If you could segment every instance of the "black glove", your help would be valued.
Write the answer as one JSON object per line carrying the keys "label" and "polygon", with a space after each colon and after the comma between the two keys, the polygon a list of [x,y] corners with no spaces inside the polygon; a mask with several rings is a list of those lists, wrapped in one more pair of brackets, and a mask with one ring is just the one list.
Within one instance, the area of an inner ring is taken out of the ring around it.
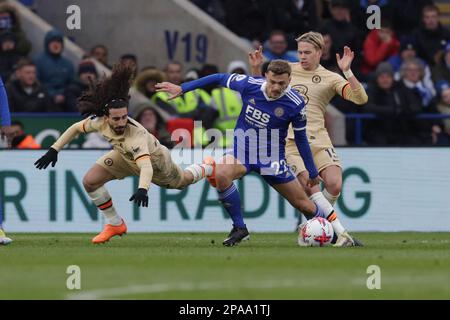
{"label": "black glove", "polygon": [[139,188],[135,194],[128,200],[131,201],[135,200],[134,201],[138,206],[147,207],[148,207],[148,201],[147,190],[142,188]]}
{"label": "black glove", "polygon": [[52,167],[55,167],[57,160],[58,151],[52,148],[50,148],[47,153],[34,163],[37,169],[42,170],[40,169],[45,169],[50,165],[48,164],[52,163]]}

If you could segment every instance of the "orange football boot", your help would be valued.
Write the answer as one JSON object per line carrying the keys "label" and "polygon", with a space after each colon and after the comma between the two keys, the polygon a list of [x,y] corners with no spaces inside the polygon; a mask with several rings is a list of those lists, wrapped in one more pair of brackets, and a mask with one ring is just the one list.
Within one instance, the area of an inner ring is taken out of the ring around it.
{"label": "orange football boot", "polygon": [[214,187],[216,187],[217,186],[215,176],[216,167],[216,163],[213,157],[209,156],[206,156],[204,160],[204,164],[209,165],[211,165],[213,168],[212,174],[208,177],[207,178],[208,182]]}
{"label": "orange football boot", "polygon": [[114,226],[110,224],[105,225],[105,226],[102,232],[92,239],[92,243],[97,244],[99,244],[107,242],[113,237],[117,235],[120,236],[124,235],[127,231],[127,227],[123,219],[122,220],[122,224],[119,226]]}

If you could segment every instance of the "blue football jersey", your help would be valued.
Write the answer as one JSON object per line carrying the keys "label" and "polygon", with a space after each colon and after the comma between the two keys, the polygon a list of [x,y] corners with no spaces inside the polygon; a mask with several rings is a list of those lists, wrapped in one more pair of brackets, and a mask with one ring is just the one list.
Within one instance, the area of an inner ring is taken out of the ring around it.
{"label": "blue football jersey", "polygon": [[295,134],[295,141],[307,169],[312,178],[318,177],[318,173],[313,160],[306,133],[306,115],[305,104],[301,96],[289,87],[276,99],[269,98],[266,93],[267,83],[264,78],[257,78],[235,74],[216,74],[185,83],[181,85],[182,92],[188,92],[212,84],[218,84],[240,93],[243,101],[243,107],[234,132],[234,141],[233,156],[241,162],[246,168],[247,172],[254,171],[259,173],[263,176],[277,176],[273,178],[264,178],[271,184],[285,183],[295,179],[295,175],[290,170],[285,159],[285,142],[290,124],[292,123]]}
{"label": "blue football jersey", "polygon": [[232,74],[223,80],[225,86],[240,93],[243,101],[243,107],[235,128],[234,141],[234,147],[235,151],[241,151],[248,156],[247,161],[260,163],[278,161],[285,158],[285,142],[289,126],[291,122],[295,131],[306,130],[306,113],[305,104],[301,96],[289,87],[286,90],[279,98],[275,99],[269,98],[266,93],[266,82],[264,78],[256,78],[243,75]]}

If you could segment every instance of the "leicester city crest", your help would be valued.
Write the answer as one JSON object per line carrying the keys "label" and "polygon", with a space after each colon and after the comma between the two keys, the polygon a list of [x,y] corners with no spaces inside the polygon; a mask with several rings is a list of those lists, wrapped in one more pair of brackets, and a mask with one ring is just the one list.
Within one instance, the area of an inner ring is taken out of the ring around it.
{"label": "leicester city crest", "polygon": [[275,113],[276,117],[281,118],[284,114],[284,109],[282,107],[278,107],[275,109]]}

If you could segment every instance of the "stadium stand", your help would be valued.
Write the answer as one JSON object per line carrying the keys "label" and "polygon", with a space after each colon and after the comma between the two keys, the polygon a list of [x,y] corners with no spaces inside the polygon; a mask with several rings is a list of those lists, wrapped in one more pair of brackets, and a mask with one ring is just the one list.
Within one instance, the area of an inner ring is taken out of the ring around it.
{"label": "stadium stand", "polygon": [[[261,6],[253,6],[248,9],[267,18],[264,32],[258,36],[242,34],[239,28],[231,26],[229,16],[236,6],[232,1],[203,1],[193,0],[194,5],[184,1],[172,0],[168,5],[175,15],[189,14],[193,18],[189,27],[200,32],[207,28],[207,39],[219,38],[228,44],[209,43],[209,59],[204,61],[191,61],[184,64],[183,78],[196,77],[204,65],[212,63],[217,64],[220,72],[226,71],[226,67],[238,54],[245,61],[244,53],[259,44],[271,45],[268,37],[279,29],[287,35],[288,48],[294,51],[285,51],[287,56],[295,51],[295,44],[292,25],[287,22],[291,19],[302,16],[309,21],[307,25],[294,27],[302,30],[311,27],[324,33],[329,44],[326,59],[321,62],[332,70],[339,71],[333,62],[334,56],[349,39],[353,42],[358,58],[354,63],[353,70],[364,82],[367,87],[375,77],[377,67],[382,63],[388,61],[393,64],[396,81],[403,81],[400,72],[400,66],[405,61],[404,54],[428,61],[429,66],[425,65],[425,74],[422,80],[424,87],[432,91],[428,98],[423,96],[428,94],[422,89],[422,85],[409,85],[409,89],[421,99],[423,112],[417,115],[419,122],[423,124],[437,123],[446,136],[449,132],[443,124],[448,116],[439,113],[444,108],[436,108],[435,105],[442,105],[440,95],[436,93],[436,87],[440,80],[447,80],[445,58],[450,56],[450,47],[445,47],[450,31],[445,27],[435,56],[424,57],[417,39],[411,38],[412,28],[407,38],[402,33],[410,21],[405,20],[403,25],[387,26],[383,34],[392,34],[392,47],[382,55],[372,55],[368,53],[381,52],[383,47],[379,42],[382,38],[375,31],[365,34],[357,34],[354,28],[364,20],[363,10],[367,4],[363,2],[359,6],[350,1],[340,0],[281,1],[277,9],[270,14]],[[163,70],[169,59],[164,60],[147,57],[148,48],[135,46],[132,40],[126,50],[117,51],[117,44],[126,33],[103,43],[97,40],[103,39],[108,26],[100,26],[95,33],[76,33],[64,29],[64,56],[77,67],[81,62],[94,64],[99,77],[109,73],[110,66],[122,56],[135,57],[139,63],[137,75],[152,73],[165,76]],[[46,20],[57,27],[64,26],[66,16],[55,13],[71,1],[61,1],[55,6],[46,6],[48,0],[22,1],[9,0],[22,20],[22,27],[32,44],[30,58],[35,58],[39,52],[43,52],[44,36],[53,28]],[[332,102],[327,118],[332,139],[338,145],[371,145],[364,137],[364,127],[378,117],[364,109],[357,109],[351,104],[337,97]],[[158,100],[146,91],[141,83],[130,90],[131,98],[130,114],[136,114],[136,110],[149,107],[157,113],[157,118],[165,124],[171,123],[169,131],[173,131],[180,119],[186,118],[186,114],[180,114],[176,104],[171,106]],[[76,99],[86,87],[78,78],[83,72],[77,72],[76,78],[65,86],[63,92],[70,96],[64,106],[47,108],[47,111],[59,111],[72,112],[66,116],[76,116]],[[214,113],[210,92],[201,93],[201,104],[206,101],[207,108],[201,107],[201,116],[187,115],[193,120],[203,120],[208,112]],[[351,30],[352,34],[340,34],[339,39],[330,26],[348,14],[352,17],[345,30]],[[443,26],[450,24],[450,5],[445,1],[434,1],[441,12],[440,21]],[[430,0],[404,3],[404,9],[419,15],[423,7],[434,2]],[[400,4],[398,0],[378,1],[382,6],[383,14],[394,14]],[[423,140],[417,143],[433,144],[432,133],[426,132]],[[13,81],[18,85],[17,75],[10,71],[11,83],[6,86],[12,90]],[[280,24],[281,8],[291,11],[285,14],[286,24]],[[196,48],[203,46],[203,38],[196,38]],[[145,14],[137,18],[136,23],[142,25]],[[82,6],[87,5],[91,9],[96,5],[81,1]],[[111,5],[112,10],[118,6],[119,0],[115,0]],[[218,52],[225,47],[235,53]],[[44,92],[52,89],[41,82]],[[134,30],[136,38],[142,37],[139,30]],[[175,29],[187,29],[183,25],[175,25]],[[4,33],[0,39],[10,39],[9,35]],[[253,26],[249,25],[245,30],[250,34]],[[220,25],[222,24],[229,27],[236,35]],[[410,55],[410,48],[416,49],[414,55]],[[434,108],[426,108],[429,100]],[[422,24],[415,21],[416,30]],[[33,133],[33,129],[27,121],[27,127]],[[181,41],[189,41],[187,34]],[[193,52],[197,57],[203,52]],[[194,105],[200,103],[187,99]],[[176,31],[173,36],[182,37]],[[155,6],[154,11],[163,10]],[[129,12],[125,10],[122,14],[126,16]],[[222,128],[217,122],[214,127]],[[136,7],[130,5],[130,12]],[[162,50],[153,47],[149,50]],[[435,59],[438,66],[434,69]],[[269,9],[274,4],[268,3]],[[97,49],[105,48],[105,52]],[[167,56],[167,52],[159,56]],[[94,56],[98,57],[101,61],[96,60]],[[335,9],[345,9],[339,12]],[[21,114],[15,114],[19,119]]]}

